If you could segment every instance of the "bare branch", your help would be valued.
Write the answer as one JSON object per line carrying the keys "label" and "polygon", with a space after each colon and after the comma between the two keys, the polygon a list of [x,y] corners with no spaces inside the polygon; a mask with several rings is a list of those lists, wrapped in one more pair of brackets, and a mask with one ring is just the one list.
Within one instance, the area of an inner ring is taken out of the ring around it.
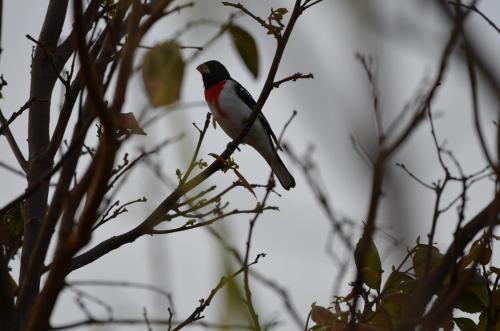
{"label": "bare branch", "polygon": [[[3,135],[8,126],[19,116],[26,110],[30,107],[35,98],[31,98],[33,99],[28,100],[19,110],[15,112],[10,116],[8,120],[5,121],[5,124],[1,123],[3,124],[0,127],[0,135]],[[2,121],[3,123],[5,119],[2,115]]]}
{"label": "bare branch", "polygon": [[379,93],[376,82],[375,77],[373,70],[373,60],[371,57],[367,57],[359,53],[356,54],[356,59],[359,60],[366,74],[371,87],[374,114],[379,146],[384,142],[385,138],[385,133],[383,124],[382,113],[380,106]]}
{"label": "bare branch", "polygon": [[473,11],[480,15],[496,32],[500,33],[500,27],[499,27],[481,11],[474,5],[468,5],[455,1],[448,1],[449,4],[462,7]]}
{"label": "bare branch", "polygon": [[271,31],[272,29],[269,24],[266,23],[265,20],[258,16],[254,14],[245,7],[240,3],[233,3],[225,1],[221,3],[225,6],[232,7],[242,11],[244,13],[253,19],[268,31]]}
{"label": "bare branch", "polygon": [[[84,326],[115,325],[144,325],[145,321],[144,318],[138,318],[136,319],[130,318],[128,319],[109,319],[101,320],[95,319],[91,320],[87,319],[70,323],[63,325],[57,325],[50,328],[49,330],[66,330]],[[189,324],[209,329],[218,330],[253,330],[252,325],[232,324],[222,324],[197,320]],[[170,319],[155,319],[149,318],[149,324],[164,325],[178,324],[182,321],[173,321]],[[270,329],[278,324],[277,322],[273,322],[266,324],[266,327]]]}
{"label": "bare branch", "polygon": [[306,74],[298,73],[296,73],[287,77],[277,81],[273,83],[273,88],[279,88],[280,85],[286,82],[290,81],[294,81],[294,82],[300,79],[313,79],[314,77],[312,73]]}
{"label": "bare branch", "polygon": [[81,0],[73,0],[74,16],[74,29],[76,36],[76,42],[79,58],[81,64],[82,80],[89,93],[90,100],[96,113],[97,113],[104,126],[108,132],[114,132],[115,122],[103,99],[103,95],[104,91],[97,74],[96,69],[89,58],[88,47],[85,36],[86,31],[84,27],[82,9],[82,4]]}
{"label": "bare branch", "polygon": [[439,62],[439,69],[429,90],[425,95],[425,97],[421,102],[409,123],[400,135],[390,145],[386,147],[386,154],[390,155],[400,147],[415,130],[416,128],[425,118],[426,111],[434,97],[448,68],[448,63],[460,33],[460,26],[455,25],[451,32],[447,43],[442,52]]}
{"label": "bare branch", "polygon": [[[143,198],[136,199],[123,204],[124,205],[119,205],[119,201],[115,201],[117,202],[111,206],[102,216],[100,220],[93,226],[92,231],[94,231],[99,227],[113,219],[117,218],[120,215],[128,211],[126,207],[133,204],[141,202],[145,202],[147,201],[146,197],[141,197]],[[119,207],[115,209],[111,215],[109,215],[113,207]]]}
{"label": "bare branch", "polygon": [[[276,292],[282,299],[283,303],[287,310],[287,311],[299,329],[303,329],[304,324],[297,309],[294,306],[290,296],[286,289],[282,287],[279,283],[263,275],[255,270],[250,270],[250,275],[267,287]],[[208,227],[207,229],[209,233],[213,235],[221,245],[223,245],[224,249],[230,252],[240,264],[243,264],[243,258],[240,254],[237,249],[230,245],[214,228]]]}
{"label": "bare branch", "polygon": [[[33,100],[29,110],[28,123],[28,137],[29,161],[26,176],[28,180],[26,192],[33,190],[26,196],[23,238],[19,284],[21,288],[25,287],[24,281],[27,277],[26,273],[37,241],[41,225],[47,210],[48,193],[50,181],[40,179],[52,171],[53,160],[47,159],[45,154],[49,141],[51,97],[57,79],[57,75],[51,66],[49,58],[40,45],[36,45],[32,59],[31,68],[30,100]],[[38,41],[49,49],[55,49],[63,28],[66,18],[69,0],[49,0],[41,31],[38,37]],[[39,290],[40,274],[34,274],[30,283],[25,285],[31,288],[21,302],[17,300],[17,326],[25,326],[28,322],[34,302]]]}
{"label": "bare branch", "polygon": [[432,185],[429,185],[419,178],[409,170],[407,168],[404,164],[400,163],[396,163],[396,166],[400,167],[403,171],[404,171],[413,179],[424,187],[434,191],[436,190],[436,187]]}
{"label": "bare branch", "polygon": [[[2,216],[11,208],[16,204],[21,201],[32,195],[40,186],[49,181],[52,176],[59,171],[71,154],[77,147],[77,144],[71,144],[68,150],[58,162],[53,166],[51,170],[44,174],[35,182],[25,190],[25,192],[21,194],[10,202],[5,205],[0,210],[0,217]],[[85,132],[79,132],[76,136],[81,140]]]}
{"label": "bare branch", "polygon": [[497,176],[500,176],[500,169],[498,169],[498,165],[495,164],[491,155],[488,149],[484,136],[482,127],[480,121],[480,113],[478,96],[477,87],[477,78],[476,76],[474,59],[469,47],[465,46],[466,61],[468,70],[470,86],[470,90],[472,99],[472,106],[474,122],[476,132],[483,154],[491,168],[497,172]]}
{"label": "bare branch", "polygon": [[344,228],[344,222],[338,220],[332,207],[328,200],[327,194],[322,185],[323,181],[317,168],[311,157],[304,157],[304,160],[301,160],[288,144],[283,145],[285,151],[295,164],[296,164],[302,169],[309,186],[312,190],[315,198],[325,213],[331,225],[332,231],[339,235],[343,243],[349,250],[353,250],[353,246],[351,242],[351,238],[346,234]]}
{"label": "bare branch", "polygon": [[12,151],[18,162],[21,168],[26,172],[28,169],[28,164],[15,139],[10,130],[8,126],[9,124],[7,120],[5,118],[0,109],[0,124],[2,124],[2,128],[3,130],[2,134],[4,134],[10,146]]}
{"label": "bare branch", "polygon": [[241,267],[239,270],[228,276],[222,277],[216,286],[210,293],[206,299],[201,299],[200,304],[193,312],[189,317],[172,329],[172,331],[177,331],[181,329],[185,326],[203,318],[201,314],[210,304],[213,299],[217,293],[222,288],[233,279],[243,272],[247,270],[251,266],[257,263],[261,257],[266,256],[262,254],[258,254],[254,261]]}
{"label": "bare branch", "polygon": [[50,50],[48,50],[44,43],[40,42],[33,37],[26,33],[25,37],[29,40],[33,42],[42,49],[48,59],[54,73],[63,85],[65,87],[66,91],[70,89],[70,84],[69,79],[66,79],[62,77],[60,71],[55,62],[54,57],[54,56]]}
{"label": "bare branch", "polygon": [[192,171],[196,165],[196,161],[198,156],[199,151],[207,130],[209,126],[211,117],[211,113],[207,113],[205,123],[203,128],[200,132],[198,141],[189,166],[185,174],[181,180],[180,183],[181,185],[185,183],[189,178],[190,175]]}
{"label": "bare branch", "polygon": [[254,111],[248,119],[247,124],[240,134],[229,144],[221,155],[203,171],[192,179],[188,181],[183,185],[179,186],[166,198],[157,207],[142,223],[133,229],[127,232],[109,239],[105,241],[86,252],[74,258],[71,268],[73,270],[94,261],[103,255],[123,245],[134,241],[141,236],[147,233],[164,219],[164,215],[175,206],[177,202],[180,198],[203,182],[214,173],[222,169],[225,161],[229,158],[249,131],[270,94],[276,73],[280,63],[288,40],[296,22],[301,14],[300,6],[300,0],[295,1],[294,9],[282,37],[278,43],[274,57],[267,78],[260,96],[257,101]]}
{"label": "bare branch", "polygon": [[318,0],[311,2],[313,0],[306,0],[303,5],[302,7],[304,11],[305,10],[306,10],[311,7],[323,1],[324,0]]}
{"label": "bare branch", "polygon": [[159,287],[146,283],[126,281],[119,281],[111,280],[113,281],[101,280],[75,280],[66,283],[72,287],[77,286],[104,287],[117,287],[137,289],[147,290],[165,297],[167,303],[171,303],[171,294]]}
{"label": "bare branch", "polygon": [[197,223],[192,224],[189,221],[185,224],[179,227],[171,229],[159,230],[151,230],[148,234],[168,234],[172,233],[185,231],[193,229],[210,225],[220,220],[226,219],[227,217],[238,214],[259,214],[266,210],[277,210],[277,207],[270,206],[266,207],[257,207],[253,209],[242,210],[236,209],[224,214],[215,217],[209,220]]}
{"label": "bare branch", "polygon": [[0,167],[1,167],[15,174],[24,178],[26,174],[25,173],[25,172],[19,170],[9,165],[8,164],[1,161],[0,162]]}

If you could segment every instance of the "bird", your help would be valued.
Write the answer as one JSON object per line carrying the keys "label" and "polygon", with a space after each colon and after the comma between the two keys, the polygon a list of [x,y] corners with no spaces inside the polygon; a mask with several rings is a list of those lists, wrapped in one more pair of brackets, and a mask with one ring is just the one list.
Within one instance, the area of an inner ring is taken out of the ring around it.
{"label": "bird", "polygon": [[[214,60],[210,60],[201,64],[196,68],[201,74],[204,87],[204,97],[215,120],[223,130],[230,138],[235,139],[241,132],[246,125],[247,121],[255,107],[256,102],[248,91],[239,83],[231,77],[225,66],[218,61]],[[248,133],[241,143],[249,145],[255,149],[267,162],[283,188],[287,190],[295,187],[295,180],[279,156],[277,150],[281,148],[277,139],[269,123],[261,111]]]}

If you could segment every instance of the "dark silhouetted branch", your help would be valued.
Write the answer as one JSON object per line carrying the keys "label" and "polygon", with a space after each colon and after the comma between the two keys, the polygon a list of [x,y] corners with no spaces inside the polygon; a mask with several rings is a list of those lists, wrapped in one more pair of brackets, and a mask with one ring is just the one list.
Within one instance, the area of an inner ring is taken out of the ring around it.
{"label": "dark silhouetted branch", "polygon": [[292,75],[277,81],[273,83],[273,88],[279,88],[281,84],[286,83],[284,82],[294,81],[294,82],[300,79],[313,79],[314,77],[312,73],[306,74],[298,73],[296,73]]}

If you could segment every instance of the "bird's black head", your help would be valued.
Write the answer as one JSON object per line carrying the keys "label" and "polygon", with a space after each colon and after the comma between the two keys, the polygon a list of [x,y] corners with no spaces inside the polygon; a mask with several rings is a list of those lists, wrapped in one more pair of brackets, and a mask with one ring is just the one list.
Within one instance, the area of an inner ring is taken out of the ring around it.
{"label": "bird's black head", "polygon": [[211,60],[199,65],[196,69],[201,73],[205,89],[208,88],[224,80],[230,79],[230,75],[226,68],[219,62],[214,60]]}

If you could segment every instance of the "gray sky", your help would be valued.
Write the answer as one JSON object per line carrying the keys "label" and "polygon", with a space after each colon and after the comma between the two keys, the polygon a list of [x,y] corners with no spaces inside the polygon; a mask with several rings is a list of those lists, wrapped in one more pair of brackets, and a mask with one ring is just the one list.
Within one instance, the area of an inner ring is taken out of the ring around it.
{"label": "gray sky", "polygon": [[[299,155],[314,145],[313,159],[317,162],[331,204],[339,215],[345,215],[360,224],[366,214],[370,188],[370,170],[352,149],[349,136],[354,135],[368,148],[376,146],[369,86],[363,71],[353,55],[357,52],[374,56],[385,121],[389,123],[415,93],[425,78],[430,79],[437,70],[437,58],[449,33],[430,1],[390,0],[363,0],[337,1],[327,0],[308,12],[299,21],[288,46],[277,77],[283,77],[296,72],[313,73],[316,79],[286,84],[273,92],[263,111],[278,133],[294,109],[299,112],[284,138]],[[253,268],[278,281],[288,292],[305,320],[311,303],[329,305],[337,269],[325,251],[325,244],[330,230],[329,223],[315,201],[299,168],[284,156],[284,161],[296,178],[297,188],[271,200],[271,204],[279,206],[280,212],[269,211],[258,220],[251,254],[264,252],[269,255]],[[174,235],[142,238],[71,274],[70,279],[99,279],[150,282],[172,293],[178,318],[186,317],[218,281],[223,263],[221,249],[204,228]],[[418,234],[424,239],[428,231],[434,196],[416,183],[394,166],[394,162],[402,162],[428,182],[435,180],[442,174],[435,156],[428,123],[425,123],[391,162],[391,176],[378,223],[388,232],[411,245]],[[4,2],[1,69],[9,85],[4,89],[0,107],[7,117],[28,100],[31,44],[23,35],[38,35],[47,1],[9,0]],[[440,115],[436,122],[439,140],[446,140],[467,172],[479,171],[485,163],[473,128],[467,74],[459,57],[453,57],[449,72],[433,107]],[[196,65],[210,59],[217,59],[225,64],[233,76],[257,97],[272,59],[274,48],[273,40],[249,19],[243,16],[237,23],[247,28],[257,40],[261,59],[261,76],[255,81],[245,68],[227,37],[223,37],[201,55],[197,62],[186,67],[182,103],[202,101],[203,89]],[[202,125],[208,108],[198,107],[173,112],[147,129],[148,137],[136,137],[127,147],[132,154],[137,152],[135,146],[151,146],[165,138],[183,132],[187,135],[181,142],[166,149],[161,156],[162,170],[173,179],[176,168],[185,168],[198,136],[190,122]],[[115,234],[124,232],[142,220],[172,189],[160,183],[148,169],[137,169],[119,200],[126,201],[146,196],[149,202],[132,208],[113,225],[103,227],[92,240],[93,245]],[[89,291],[100,296],[115,307],[115,316],[142,317],[142,307],[147,307],[150,317],[168,317],[164,299],[144,291],[100,288]],[[214,0],[199,0],[191,12],[170,17],[156,27],[145,41],[151,44],[167,39],[190,17],[223,20],[232,12]],[[265,321],[276,318],[283,322],[277,330],[289,330],[294,327],[274,293],[256,284],[255,296],[260,317]],[[251,148],[243,147],[235,157],[243,174],[252,181],[264,184],[269,174],[269,167]],[[473,13],[467,27],[476,31],[477,41],[486,54],[500,54],[500,35]],[[24,190],[24,180],[0,168],[0,204],[9,201]],[[243,251],[249,216],[224,220],[224,230],[230,241]],[[59,302],[53,323],[64,323],[82,316],[71,295],[64,295]],[[487,203],[492,193],[491,183],[486,182],[475,185],[470,192],[470,207],[466,214],[472,215]],[[138,114],[147,104],[141,79],[134,79],[129,90],[126,110]],[[202,158],[210,160],[206,153],[222,151],[229,140],[222,130],[210,128],[202,150]],[[491,123],[498,108],[485,91],[480,94],[484,125],[493,140]],[[439,224],[437,241],[445,248],[450,239],[456,214],[453,208]],[[239,2],[265,17],[268,7],[290,7],[292,1],[246,1]],[[180,39],[184,45],[200,45],[215,32],[213,28],[198,28]],[[500,24],[500,1],[482,0],[478,6],[491,20]],[[231,206],[252,209],[255,199],[247,192],[241,190],[231,195]],[[23,151],[27,151],[25,114],[12,127]],[[217,184],[220,188],[236,179],[218,172],[205,185]],[[0,139],[0,161],[16,165],[4,139]],[[205,311],[208,321],[217,321],[221,315],[216,308],[222,296]],[[400,253],[381,250],[387,269]],[[375,240],[382,248],[388,244],[383,234]],[[53,115],[55,119],[60,93],[55,93]],[[343,250],[336,241],[332,246],[338,253]],[[343,281],[345,294],[349,278]],[[452,190],[445,196],[450,197],[457,193]]]}

